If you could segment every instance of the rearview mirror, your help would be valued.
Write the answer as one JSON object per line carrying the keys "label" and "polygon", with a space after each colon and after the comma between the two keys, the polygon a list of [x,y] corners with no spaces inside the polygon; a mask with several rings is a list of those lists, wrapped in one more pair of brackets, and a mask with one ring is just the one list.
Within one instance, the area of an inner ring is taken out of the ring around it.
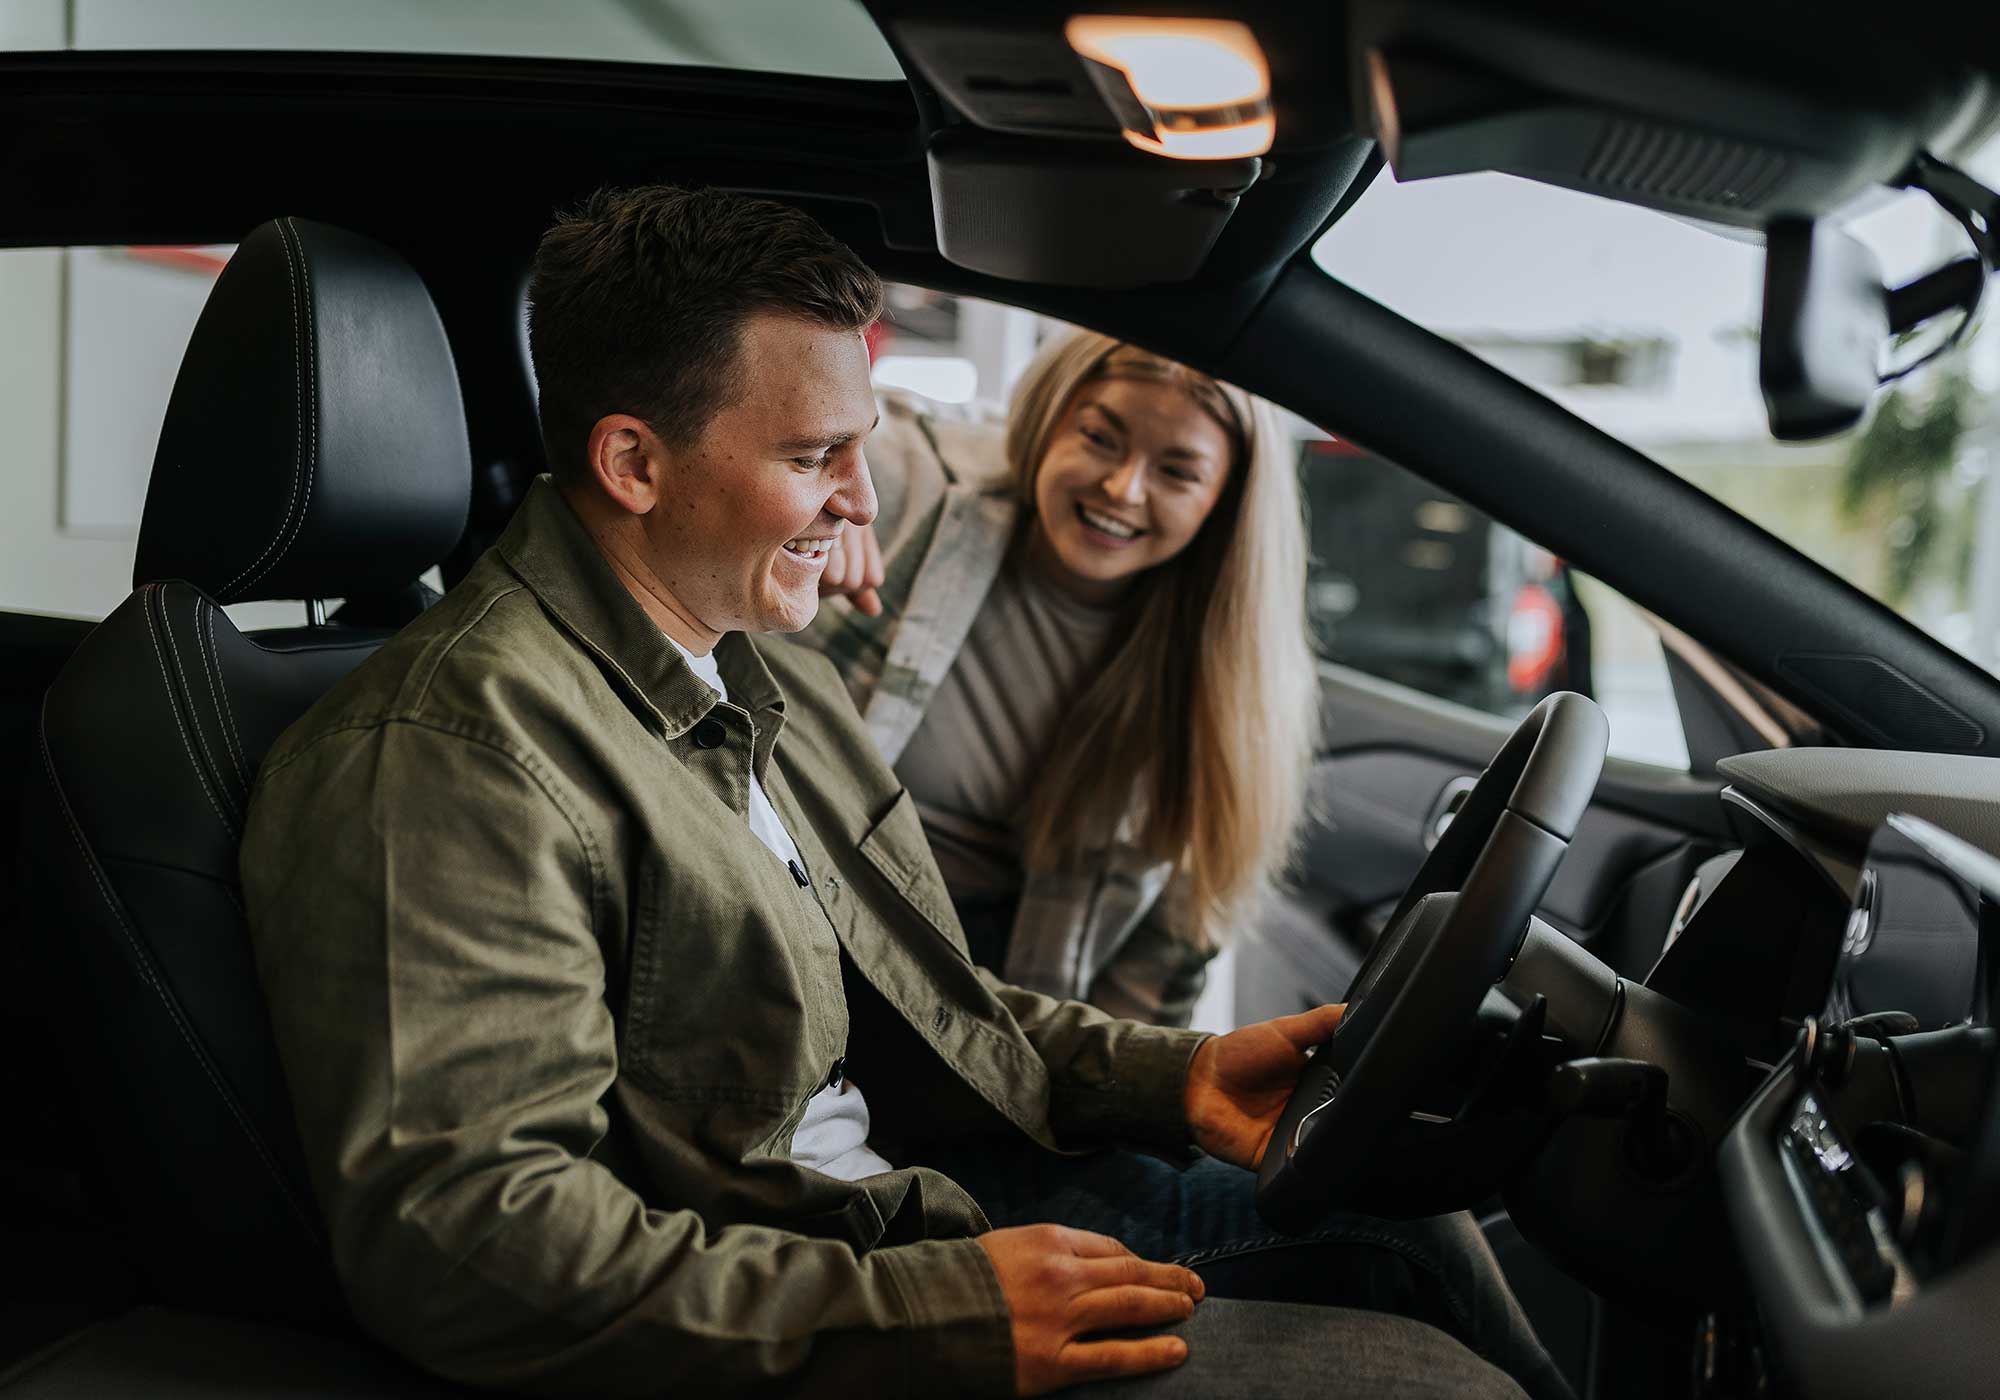
{"label": "rearview mirror", "polygon": [[1760,381],[1773,437],[1782,440],[1813,439],[1838,433],[1859,422],[1880,383],[1880,362],[1891,332],[1888,301],[1875,253],[1843,230],[1799,216],[1775,220],[1766,231],[1766,264],[1760,347]]}

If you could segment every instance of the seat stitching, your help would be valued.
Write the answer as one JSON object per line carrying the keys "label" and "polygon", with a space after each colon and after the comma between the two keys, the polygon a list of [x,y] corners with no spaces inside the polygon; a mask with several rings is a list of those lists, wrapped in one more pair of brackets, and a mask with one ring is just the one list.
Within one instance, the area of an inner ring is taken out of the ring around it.
{"label": "seat stitching", "polygon": [[[221,706],[220,693],[216,683],[215,669],[211,667],[209,653],[203,639],[203,624],[206,613],[206,600],[197,595],[195,603],[195,625],[194,642],[217,715],[218,724],[221,725]],[[226,726],[221,726],[223,745],[236,771],[239,781],[243,781],[243,768],[234,748],[229,744],[229,734]]]}
{"label": "seat stitching", "polygon": [[291,301],[294,362],[294,392],[295,454],[293,475],[285,513],[271,539],[260,554],[220,591],[225,595],[234,594],[255,568],[266,559],[289,523],[299,490],[303,455],[304,414],[302,409],[301,334],[297,278],[289,243],[280,224],[279,235],[288,273],[287,285]]}
{"label": "seat stitching", "polygon": [[235,829],[223,812],[215,797],[201,764],[196,757],[174,697],[172,679],[168,672],[165,657],[160,647],[151,604],[159,585],[150,583],[145,589],[147,596],[144,611],[148,632],[167,694],[168,708],[173,715],[185,750],[210,807],[232,840],[236,837]]}
{"label": "seat stitching", "polygon": [[303,525],[309,513],[315,485],[317,448],[316,389],[316,346],[310,266],[294,221],[288,217],[279,223],[281,238],[288,228],[297,247],[300,276],[303,284],[304,331],[302,336],[305,383],[304,406],[307,427],[304,435],[306,482],[295,519],[288,513],[286,523],[290,528],[276,554],[265,567],[245,583],[246,589],[279,565],[303,531]]}
{"label": "seat stitching", "polygon": [[239,774],[247,790],[251,783],[247,754],[234,719],[215,635],[214,618],[220,610],[212,601],[204,600],[206,608],[208,647],[213,660],[214,670],[219,680],[218,693],[222,713],[226,722],[227,732],[234,745],[232,752]]}
{"label": "seat stitching", "polygon": [[41,726],[40,747],[45,768],[60,811],[94,884],[109,908],[131,950],[142,977],[155,991],[184,1042],[270,1173],[283,1196],[312,1239],[320,1239],[317,1223],[307,1214],[260,1136],[248,1119],[193,1036],[181,1009],[153,971],[151,959],[136,937],[119,903],[104,879],[77,822],[54,768],[45,726]]}
{"label": "seat stitching", "polygon": [[220,765],[215,762],[196,707],[196,696],[189,684],[172,630],[171,621],[166,612],[166,596],[163,590],[159,595],[161,624],[176,673],[179,677],[181,694],[187,698],[188,722],[207,766],[215,776],[215,787],[224,804],[233,811],[235,806],[224,787],[224,775]]}

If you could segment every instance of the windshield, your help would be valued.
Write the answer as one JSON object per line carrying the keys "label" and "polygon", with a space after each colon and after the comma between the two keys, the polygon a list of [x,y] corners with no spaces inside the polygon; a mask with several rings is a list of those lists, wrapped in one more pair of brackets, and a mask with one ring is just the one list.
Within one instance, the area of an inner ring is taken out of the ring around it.
{"label": "windshield", "polygon": [[0,5],[0,50],[281,50],[529,57],[683,65],[846,78],[900,80],[904,76],[881,34],[857,0],[607,0],[232,0],[69,0],[69,4]]}
{"label": "windshield", "polygon": [[[1989,313],[1971,327],[1960,348],[1883,391],[1865,422],[1837,438],[1787,445],[1771,439],[1758,386],[1757,351],[1763,248],[1660,213],[1502,175],[1477,175],[1398,184],[1386,172],[1312,251],[1321,268],[1368,296],[1478,354],[1727,504],[1991,672],[2000,672],[2000,482],[1988,482],[2000,469],[2000,339]],[[1876,253],[1892,286],[1968,251],[1963,231],[1923,195],[1883,191],[1844,221]],[[1990,185],[2000,181],[2000,138],[1956,162]]]}

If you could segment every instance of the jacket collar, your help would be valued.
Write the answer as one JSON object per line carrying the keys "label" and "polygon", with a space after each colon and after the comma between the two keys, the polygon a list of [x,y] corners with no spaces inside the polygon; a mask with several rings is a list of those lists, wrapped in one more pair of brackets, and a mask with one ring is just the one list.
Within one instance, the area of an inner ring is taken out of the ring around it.
{"label": "jacket collar", "polygon": [[[693,671],[620,580],[560,491],[546,475],[537,478],[495,549],[549,613],[601,662],[615,682],[657,721],[666,739],[678,739],[700,721],[716,703],[715,693]],[[785,708],[782,693],[762,658],[741,633],[728,633],[718,643],[715,656],[733,704],[774,721],[769,727],[774,732]]]}

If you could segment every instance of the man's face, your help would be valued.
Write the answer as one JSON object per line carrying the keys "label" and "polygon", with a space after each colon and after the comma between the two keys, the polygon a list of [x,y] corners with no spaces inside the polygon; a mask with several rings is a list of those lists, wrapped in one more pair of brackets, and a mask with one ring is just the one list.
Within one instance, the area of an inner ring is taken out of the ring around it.
{"label": "man's face", "polygon": [[827,549],[848,525],[867,525],[876,514],[876,500],[861,445],[877,418],[866,347],[861,332],[832,330],[789,315],[759,314],[743,327],[733,402],[713,417],[698,442],[667,454],[657,503],[643,524],[652,570],[682,607],[710,631],[793,632],[804,628],[816,614]]}

